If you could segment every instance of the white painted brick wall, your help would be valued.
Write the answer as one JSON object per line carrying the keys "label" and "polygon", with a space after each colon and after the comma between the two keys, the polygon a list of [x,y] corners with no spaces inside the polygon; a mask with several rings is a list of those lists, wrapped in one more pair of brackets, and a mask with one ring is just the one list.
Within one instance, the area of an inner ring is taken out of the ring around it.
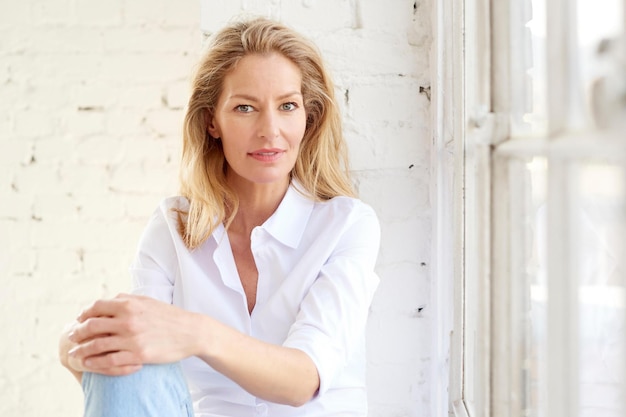
{"label": "white painted brick wall", "polygon": [[431,205],[429,200],[430,102],[419,88],[430,86],[430,0],[309,0],[295,1],[261,0],[180,2],[149,0],[90,2],[71,0],[0,2],[0,329],[0,416],[81,416],[81,389],[57,362],[56,343],[63,324],[94,298],[114,295],[129,288],[127,267],[146,220],[161,198],[176,193],[181,124],[187,96],[188,79],[201,47],[202,30],[212,32],[234,15],[243,11],[280,19],[312,37],[321,48],[333,72],[345,119],[345,129],[361,197],[376,208],[383,226],[382,245],[378,267],[382,282],[374,303],[369,326],[369,379],[372,416],[428,416],[432,319],[429,314]]}

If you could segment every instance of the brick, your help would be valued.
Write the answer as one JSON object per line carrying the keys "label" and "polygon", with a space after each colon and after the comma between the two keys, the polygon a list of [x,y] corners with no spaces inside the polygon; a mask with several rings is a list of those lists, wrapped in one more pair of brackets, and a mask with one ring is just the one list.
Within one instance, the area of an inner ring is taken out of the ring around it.
{"label": "brick", "polygon": [[342,29],[354,29],[359,27],[358,16],[353,6],[353,2],[348,0],[309,0],[298,2],[285,2],[281,3],[280,12],[280,17],[286,21],[291,26],[303,32],[315,31],[316,33],[323,32],[333,32]]}
{"label": "brick", "polygon": [[72,158],[76,145],[76,141],[72,138],[65,136],[47,137],[36,141],[33,145],[33,154],[37,162],[53,166],[60,166]]}
{"label": "brick", "polygon": [[15,137],[20,138],[28,138],[33,139],[44,138],[59,131],[61,122],[59,115],[51,114],[49,110],[43,110],[27,109],[25,110],[17,110],[14,114],[14,127]]}
{"label": "brick", "polygon": [[[407,258],[405,256],[404,261],[396,260],[388,264],[380,266],[378,270],[384,273],[387,279],[384,283],[380,285],[377,296],[377,304],[371,308],[379,315],[387,314],[408,319],[412,319],[417,318],[415,310],[420,306],[427,305],[430,301],[430,296],[428,276],[418,262],[410,261],[411,257]],[[407,355],[401,355],[405,359]]]}
{"label": "brick", "polygon": [[1,20],[0,21],[0,56],[11,55],[17,55],[24,54],[26,51],[31,49],[34,43],[34,38],[21,36],[22,33],[21,28],[11,27],[2,27]]}
{"label": "brick", "polygon": [[[32,28],[30,35],[27,39],[30,39],[27,51],[30,55],[38,54],[58,56],[79,55],[102,52],[105,39],[110,36],[110,32],[104,28],[92,27],[87,28],[78,26],[69,26],[66,24],[42,24]],[[39,2],[43,5],[54,5],[54,3],[46,2]],[[67,17],[60,16],[59,19],[67,19]]]}
{"label": "brick", "polygon": [[[125,109],[132,108],[136,112],[142,113],[144,111],[151,109],[158,108],[163,106],[163,83],[153,83],[141,85],[138,85],[131,83],[126,84],[121,87],[117,93],[119,107]],[[127,118],[129,113],[126,110],[125,114]],[[169,82],[167,85],[171,85]]]}
{"label": "brick", "polygon": [[[430,206],[429,179],[422,173],[406,170],[396,170],[360,171],[355,174],[359,183],[358,192],[362,199],[367,202],[371,202],[378,214],[385,222],[408,221],[418,213],[424,213]],[[393,183],[394,187],[384,186]]]}
{"label": "brick", "polygon": [[32,2],[32,20],[35,25],[49,27],[56,25],[66,25],[75,20],[75,14],[72,0],[54,0],[54,2],[50,1],[42,2]]}
{"label": "brick", "polygon": [[389,2],[375,1],[362,1],[358,2],[362,28],[370,30],[374,30],[380,33],[388,33],[400,36],[405,35],[413,19],[415,19],[414,10],[415,1],[408,1],[404,0],[395,2],[394,7],[389,7]]}
{"label": "brick", "polygon": [[24,90],[22,99],[28,103],[27,112],[43,110],[48,114],[49,119],[51,114],[66,110],[71,107],[71,101],[68,92],[68,87],[66,82],[54,82],[51,80],[36,79],[29,80]]}
{"label": "brick", "polygon": [[[375,81],[364,80],[352,86],[349,91],[351,116],[358,120],[381,121],[411,121],[416,115],[423,114],[428,111],[428,102],[423,101],[416,92],[419,91],[419,83],[414,79],[406,79],[399,77],[384,77]],[[385,85],[384,89],[379,88],[381,84]]]}
{"label": "brick", "polygon": [[139,106],[133,108],[119,106],[106,112],[105,125],[105,131],[107,135],[115,136],[122,139],[129,138],[135,138],[152,137],[152,133],[146,124],[146,108]]}
{"label": "brick", "polygon": [[48,249],[58,247],[62,235],[62,244],[71,247],[81,247],[87,244],[91,238],[89,230],[75,227],[75,224],[66,222],[63,223],[52,220],[44,220],[40,221],[35,221],[31,222],[30,233],[30,237],[32,249],[37,251],[43,249]]}
{"label": "brick", "polygon": [[417,77],[420,66],[414,64],[418,62],[427,61],[428,57],[417,48],[413,47],[401,36],[396,33],[381,33],[366,29],[360,31],[357,36],[351,31],[340,31],[336,33],[324,33],[317,36],[315,40],[333,71],[337,82],[342,82],[357,75],[387,75],[407,77]]}
{"label": "brick", "polygon": [[188,28],[192,27],[197,28],[200,18],[200,8],[197,2],[174,3],[169,1],[161,0],[155,0],[148,5],[142,2],[138,2],[126,3],[124,9],[124,16],[126,25],[133,27],[155,26],[161,28]]}
{"label": "brick", "polygon": [[108,59],[103,61],[101,67],[101,80],[105,80],[114,84],[127,82],[137,84],[141,84],[157,82],[168,82],[187,79],[191,68],[197,59],[181,52],[166,54],[151,53],[137,54],[128,53],[116,55],[115,59]]}
{"label": "brick", "polygon": [[55,189],[59,192],[69,193],[76,196],[83,195],[101,195],[109,191],[109,184],[111,176],[110,168],[106,166],[86,165],[82,165],[71,163],[64,163],[59,166],[58,170],[59,184]]}
{"label": "brick", "polygon": [[[79,25],[88,27],[91,31],[93,26],[118,26],[122,24],[125,4],[122,0],[106,0],[108,1],[96,2],[79,1],[74,3],[75,17],[75,23]],[[147,10],[151,7],[145,7]]]}
{"label": "brick", "polygon": [[24,27],[29,27],[32,23],[33,6],[32,2],[25,1],[13,3],[7,2],[0,3],[0,28],[9,28],[17,26]]}
{"label": "brick", "polygon": [[[88,251],[84,257],[85,270],[92,274],[97,274],[103,277],[103,283],[106,276],[116,275],[122,270],[123,279],[130,281],[130,275],[128,271],[132,257],[135,252],[135,245],[125,244],[125,251],[120,247]],[[137,242],[139,237],[128,236],[128,242]],[[112,271],[117,271],[117,274],[112,274]]]}
{"label": "brick", "polygon": [[0,139],[0,166],[6,169],[8,168],[13,169],[29,163],[33,155],[33,144],[31,141],[23,139],[20,140],[16,139],[6,139],[4,140]]}
{"label": "brick", "polygon": [[[0,113],[0,141],[8,139],[11,136],[14,129],[14,122],[13,115],[8,111]],[[2,107],[0,104],[0,110]],[[0,153],[0,159],[2,156]],[[0,166],[4,166],[1,164],[0,162]]]}
{"label": "brick", "polygon": [[32,215],[32,196],[25,194],[10,191],[6,193],[0,193],[0,220],[23,221],[29,221]]}
{"label": "brick", "polygon": [[61,182],[59,174],[59,169],[57,166],[39,163],[35,163],[22,167],[24,168],[17,170],[13,183],[18,192],[33,195],[43,190],[57,190]]}
{"label": "brick", "polygon": [[[104,51],[108,54],[115,54],[132,52],[141,54],[150,53],[155,53],[159,54],[168,53],[187,53],[192,54],[200,48],[201,44],[201,36],[199,28],[195,25],[186,25],[180,28],[173,28],[165,29],[160,26],[133,25],[120,27],[108,32],[111,35],[104,38]],[[192,2],[185,2],[184,4],[195,4]],[[182,5],[183,3],[178,3],[174,6]]]}
{"label": "brick", "polygon": [[82,139],[75,144],[75,149],[73,155],[73,160],[80,165],[94,165],[98,166],[115,165],[120,164],[123,158],[124,148],[123,140],[109,135],[105,135],[90,136]]}
{"label": "brick", "polygon": [[432,41],[431,8],[430,2],[425,0],[421,0],[416,2],[415,3],[416,7],[410,27],[407,33],[408,42],[412,45],[422,48],[430,48]]}
{"label": "brick", "polygon": [[151,214],[156,210],[160,203],[165,197],[169,197],[168,195],[150,194],[145,195],[129,195],[124,198],[126,218],[135,220],[139,222],[143,221],[147,224]]}
{"label": "brick", "polygon": [[199,3],[195,1],[191,2],[178,2],[164,1],[163,10],[165,18],[162,26],[169,28],[189,28],[191,27],[195,29],[199,27],[200,17],[200,7]]}
{"label": "brick", "polygon": [[[430,236],[430,218],[424,215],[420,216],[414,214],[413,218],[409,220],[390,222],[385,222],[385,226],[381,233],[381,247],[378,260],[380,265],[384,265],[402,263],[408,263],[416,265],[420,264],[422,261],[430,259],[429,245],[425,239]],[[395,242],[403,242],[403,245],[396,245]]]}
{"label": "brick", "polygon": [[47,192],[38,193],[32,197],[32,215],[36,218],[42,220],[51,220],[61,222],[72,222],[77,220],[79,211],[77,202],[75,197],[69,194],[59,193],[49,191]]}
{"label": "brick", "polygon": [[176,137],[181,135],[184,119],[184,113],[182,109],[178,110],[166,109],[155,109],[148,111],[145,115],[145,124],[156,137],[169,137],[167,136]]}
{"label": "brick", "polygon": [[202,31],[206,33],[214,33],[226,24],[234,16],[241,12],[241,3],[229,0],[200,0],[200,11],[201,15],[200,26]]}
{"label": "brick", "polygon": [[76,208],[79,218],[79,222],[86,222],[101,221],[106,223],[111,222],[115,222],[123,220],[125,216],[125,202],[126,196],[122,197],[111,192],[92,190],[91,192],[75,193],[74,198]]}
{"label": "brick", "polygon": [[166,168],[163,166],[171,162],[171,158],[168,143],[174,139],[162,138],[156,139],[152,136],[131,136],[123,140],[124,163],[126,164],[147,167],[154,167],[160,170]]}
{"label": "brick", "polygon": [[20,267],[22,272],[31,271],[31,256],[35,256],[33,252],[29,251],[31,242],[30,237],[30,230],[32,223],[30,218],[25,221],[16,220],[12,219],[0,218],[0,263],[8,264],[16,260],[11,256],[15,253],[19,253],[24,256],[17,262],[21,265],[26,265],[24,268]]}
{"label": "brick", "polygon": [[142,26],[150,24],[161,26],[167,18],[165,11],[165,0],[153,0],[149,4],[141,1],[127,2],[124,7],[124,20],[126,25],[131,26]]}
{"label": "brick", "polygon": [[[14,280],[23,280],[35,273],[36,267],[36,254],[28,251],[29,247],[28,245],[20,244],[20,238],[18,237],[17,241],[12,240],[7,244],[8,248],[4,248],[3,254],[0,257],[0,270],[2,270],[5,277]],[[18,294],[11,294],[9,287],[2,290],[13,296]],[[24,227],[22,227],[21,233],[24,233]],[[9,235],[12,239],[15,235]]]}
{"label": "brick", "polygon": [[148,169],[138,166],[123,166],[113,171],[110,183],[110,188],[112,192],[122,194],[146,194],[155,193],[163,195],[168,195],[173,193],[178,187],[178,174],[176,170]]}
{"label": "brick", "polygon": [[79,248],[72,248],[67,246],[41,249],[37,253],[37,271],[39,276],[44,276],[48,279],[60,280],[79,273],[83,271],[83,262],[82,258],[84,257],[83,251]]}
{"label": "brick", "polygon": [[36,62],[32,64],[28,64],[26,69],[27,73],[34,65],[41,66],[41,76],[45,76],[49,79],[57,80],[67,85],[71,85],[90,81],[96,78],[100,78],[104,77],[106,69],[104,63],[113,58],[104,56],[100,51],[92,49],[87,49],[78,54],[61,54],[35,55],[33,58]]}
{"label": "brick", "polygon": [[165,87],[164,96],[166,105],[168,108],[176,110],[185,108],[188,102],[191,92],[191,88],[190,83],[187,80],[174,83],[170,83]]}
{"label": "brick", "polygon": [[[412,121],[398,121],[394,122],[373,122],[348,123],[344,130],[350,153],[352,170],[364,170],[375,165],[379,169],[416,169],[429,166],[429,152],[430,132],[424,126],[415,126]],[[378,136],[375,132],[385,132],[383,136]]]}
{"label": "brick", "polygon": [[81,111],[103,111],[107,110],[119,102],[118,93],[122,92],[122,88],[116,88],[101,82],[94,82],[90,83],[81,83],[71,86],[70,95],[71,109]]}
{"label": "brick", "polygon": [[105,131],[105,122],[106,116],[103,110],[98,108],[83,110],[79,110],[78,108],[64,114],[63,121],[63,129],[75,138],[96,135],[102,135]]}

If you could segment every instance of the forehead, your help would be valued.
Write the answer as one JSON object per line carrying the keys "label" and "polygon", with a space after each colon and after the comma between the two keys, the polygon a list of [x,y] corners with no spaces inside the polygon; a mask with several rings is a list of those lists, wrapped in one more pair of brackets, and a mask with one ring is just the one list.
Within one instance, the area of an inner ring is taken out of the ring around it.
{"label": "forehead", "polygon": [[296,64],[284,56],[278,53],[271,53],[267,54],[251,54],[244,56],[224,78],[223,87],[223,93],[235,90],[256,90],[260,91],[281,90],[301,90],[302,76],[300,69]]}

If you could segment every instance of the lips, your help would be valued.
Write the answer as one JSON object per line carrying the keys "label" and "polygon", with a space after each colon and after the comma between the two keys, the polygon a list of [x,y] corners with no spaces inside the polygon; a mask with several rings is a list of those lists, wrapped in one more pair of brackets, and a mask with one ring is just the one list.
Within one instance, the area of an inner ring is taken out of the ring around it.
{"label": "lips", "polygon": [[280,149],[261,149],[248,153],[248,155],[257,160],[263,162],[273,162],[279,159],[284,153],[284,151]]}

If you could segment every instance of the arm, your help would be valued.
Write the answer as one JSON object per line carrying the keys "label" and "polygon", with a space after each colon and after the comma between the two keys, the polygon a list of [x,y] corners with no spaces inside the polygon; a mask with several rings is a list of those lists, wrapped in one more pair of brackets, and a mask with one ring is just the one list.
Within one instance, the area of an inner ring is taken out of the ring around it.
{"label": "arm", "polygon": [[190,356],[198,356],[215,369],[236,382],[253,395],[274,402],[297,406],[305,403],[312,398],[319,386],[319,380],[315,366],[309,357],[300,350],[266,343],[243,334],[207,316],[186,311],[174,306],[141,296],[121,295],[111,300],[100,300],[84,311],[78,319],[79,323],[71,333],[69,340],[77,345],[69,354],[70,359],[78,362],[84,369],[110,375],[124,375],[132,372],[143,363],[163,363],[174,362]]}
{"label": "arm", "polygon": [[307,354],[297,349],[275,345],[263,342],[234,330],[206,316],[200,316],[198,318],[201,323],[200,327],[208,331],[200,333],[206,336],[197,340],[197,356],[204,360],[215,369],[236,382],[243,388],[251,394],[270,401],[295,406],[303,405],[311,399],[317,391],[319,386],[319,378],[316,367]]}

